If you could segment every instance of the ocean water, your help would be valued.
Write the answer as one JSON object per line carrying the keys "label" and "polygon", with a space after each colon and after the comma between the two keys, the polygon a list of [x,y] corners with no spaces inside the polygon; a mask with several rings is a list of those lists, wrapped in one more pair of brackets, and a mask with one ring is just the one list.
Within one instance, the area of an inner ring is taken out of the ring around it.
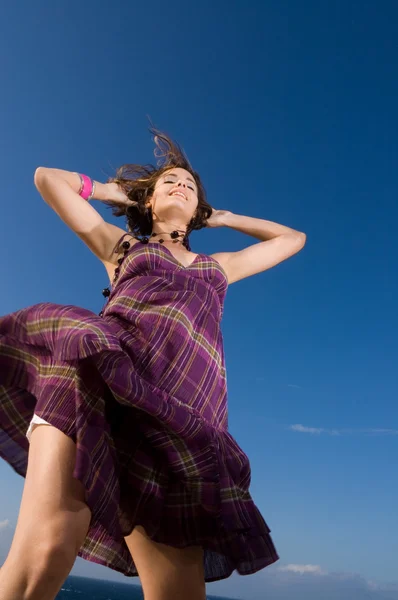
{"label": "ocean water", "polygon": [[[69,576],[55,600],[143,600],[143,595],[141,589],[138,585],[121,583],[74,576]],[[208,596],[208,600],[229,600],[226,598],[222,599],[214,596]]]}

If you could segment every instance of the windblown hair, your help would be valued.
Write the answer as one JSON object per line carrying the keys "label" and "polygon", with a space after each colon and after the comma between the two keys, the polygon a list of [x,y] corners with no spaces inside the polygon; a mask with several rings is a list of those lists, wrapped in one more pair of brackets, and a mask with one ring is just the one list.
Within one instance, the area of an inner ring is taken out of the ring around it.
{"label": "windblown hair", "polygon": [[113,216],[125,216],[128,230],[137,235],[144,236],[150,235],[152,231],[152,210],[146,204],[152,195],[158,178],[170,169],[179,167],[184,169],[192,175],[196,183],[198,192],[198,204],[195,214],[187,226],[186,234],[182,244],[189,250],[189,235],[194,230],[198,230],[206,226],[207,220],[212,215],[212,209],[206,198],[206,193],[198,173],[194,171],[182,148],[165,134],[151,126],[149,130],[154,137],[155,146],[154,155],[158,160],[156,166],[150,164],[146,165],[128,164],[123,165],[117,169],[115,177],[110,178],[107,182],[114,182],[118,184],[127,196],[135,204],[127,206],[113,201],[106,201],[107,205],[112,208]]}

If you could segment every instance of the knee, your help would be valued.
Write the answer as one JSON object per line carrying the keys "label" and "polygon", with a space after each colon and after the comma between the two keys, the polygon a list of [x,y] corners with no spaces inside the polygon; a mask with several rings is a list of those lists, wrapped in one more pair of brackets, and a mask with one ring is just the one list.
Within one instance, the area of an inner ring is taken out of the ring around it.
{"label": "knee", "polygon": [[37,545],[33,552],[30,552],[31,562],[31,573],[38,577],[41,577],[50,573],[62,572],[71,569],[76,558],[76,553],[75,548],[67,544],[62,544],[50,541],[46,543],[41,543]]}
{"label": "knee", "polygon": [[39,530],[30,532],[30,538],[36,541],[36,543],[30,544],[35,548],[34,553],[38,562],[44,566],[71,563],[75,561],[78,551],[85,539],[91,518],[90,510],[88,508],[68,515],[62,513],[53,515],[43,524]]}
{"label": "knee", "polygon": [[72,568],[79,549],[83,542],[87,531],[90,515],[89,509],[83,514],[84,520],[81,514],[74,514],[72,518],[57,514],[41,523],[31,523],[20,529],[19,535],[14,539],[11,550],[14,561],[24,565],[26,571],[33,580],[40,579],[48,573],[60,573]]}
{"label": "knee", "polygon": [[[54,598],[73,567],[75,558],[74,554],[70,549],[53,544],[44,544],[37,540],[27,546],[22,554],[15,551],[11,552],[1,570],[4,574],[12,587],[13,593],[6,598],[16,597],[33,600]],[[19,594],[14,594],[17,589]]]}

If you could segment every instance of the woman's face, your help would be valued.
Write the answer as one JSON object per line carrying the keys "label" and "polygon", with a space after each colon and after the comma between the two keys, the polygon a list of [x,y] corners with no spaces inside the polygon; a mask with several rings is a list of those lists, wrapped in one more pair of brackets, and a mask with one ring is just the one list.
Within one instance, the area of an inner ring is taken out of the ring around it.
{"label": "woman's face", "polygon": [[160,176],[156,183],[151,201],[154,219],[176,221],[187,224],[194,215],[198,204],[198,192],[196,184],[191,174],[184,169],[176,167],[171,169]]}

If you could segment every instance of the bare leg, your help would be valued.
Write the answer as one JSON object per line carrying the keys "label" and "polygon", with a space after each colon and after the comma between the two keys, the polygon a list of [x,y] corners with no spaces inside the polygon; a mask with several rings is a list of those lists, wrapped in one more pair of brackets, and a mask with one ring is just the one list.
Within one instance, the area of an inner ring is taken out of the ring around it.
{"label": "bare leg", "polygon": [[59,430],[49,425],[36,425],[32,433],[29,452],[27,472],[16,530],[9,554],[0,571],[0,600],[53,600],[59,591],[73,566],[78,551],[85,539],[91,518],[91,513],[85,502],[85,490],[81,483],[72,476],[75,463],[76,449],[74,442]]}
{"label": "bare leg", "polygon": [[206,600],[206,595],[203,562],[203,550],[199,547],[191,547],[183,549],[179,549],[154,542],[148,537],[142,527],[136,527],[133,531],[125,540],[138,571],[146,600]]}

